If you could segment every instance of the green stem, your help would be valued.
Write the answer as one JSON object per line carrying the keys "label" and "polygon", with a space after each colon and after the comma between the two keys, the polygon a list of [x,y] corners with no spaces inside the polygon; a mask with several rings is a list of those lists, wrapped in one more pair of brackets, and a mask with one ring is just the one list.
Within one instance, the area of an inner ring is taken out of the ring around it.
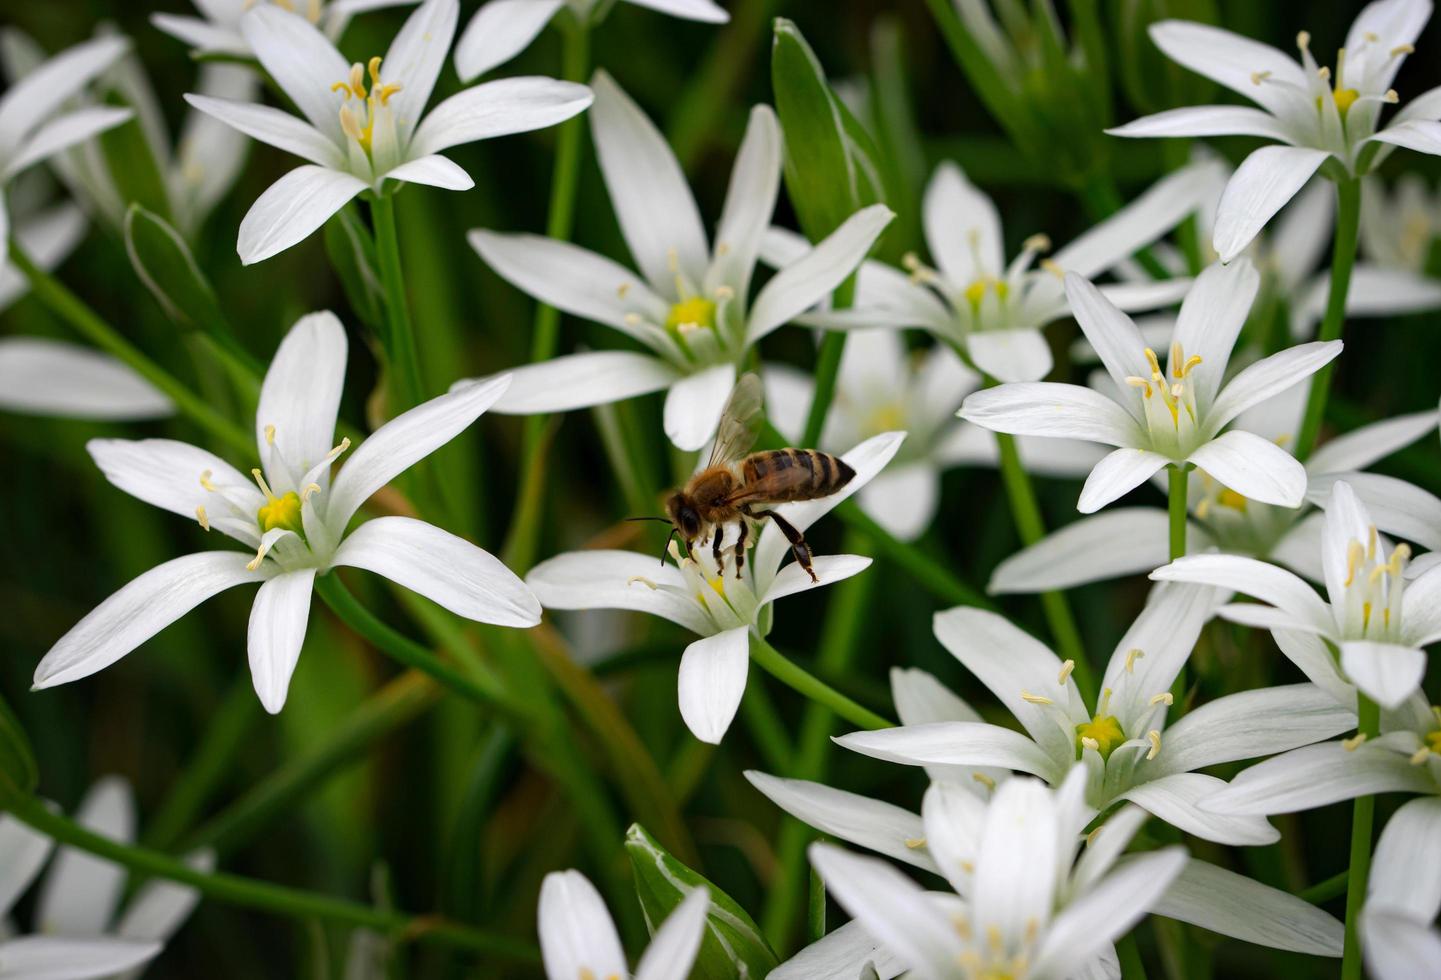
{"label": "green stem", "polygon": [[[1360,913],[1364,903],[1371,859],[1375,798],[1371,794],[1356,798],[1353,804],[1349,867],[1346,890],[1345,935],[1341,975],[1342,980],[1360,980],[1362,968],[1362,962],[1358,931]],[[1379,706],[1369,698],[1357,691],[1358,735],[1375,739],[1379,730]]]}
{"label": "green stem", "polygon": [[1169,558],[1173,561],[1185,555],[1186,551],[1188,504],[1188,470],[1183,466],[1172,465],[1168,472]]}
{"label": "green stem", "polygon": [[178,859],[141,847],[127,845],[95,833],[56,812],[34,797],[8,799],[4,805],[15,817],[57,841],[123,866],[138,875],[161,878],[194,888],[211,899],[301,919],[319,919],[349,926],[370,928],[404,941],[419,941],[465,948],[508,959],[530,962],[538,960],[535,948],[530,944],[435,917],[414,916],[229,874],[199,872]]}
{"label": "green stem", "polygon": [[[533,564],[541,523],[545,470],[541,460],[547,448],[545,415],[531,415],[524,420],[520,456],[520,485],[517,492],[517,508],[511,522],[511,532],[501,551],[508,566],[523,571]],[[573,229],[585,120],[576,116],[557,127],[557,145],[549,199],[546,237],[558,241],[569,241]],[[582,83],[590,71],[589,25],[586,17],[565,17],[558,20],[562,34],[562,79]],[[560,310],[541,303],[534,312],[530,363],[542,363],[554,356],[558,342]]]}
{"label": "green stem", "polygon": [[[1359,178],[1348,177],[1337,181],[1337,217],[1334,235],[1329,289],[1326,309],[1318,337],[1322,341],[1339,340],[1343,332],[1346,300],[1357,250],[1361,190]],[[1335,364],[1334,360],[1321,368],[1312,378],[1302,424],[1296,447],[1296,458],[1304,461],[1315,447],[1323,420]]]}
{"label": "green stem", "polygon": [[1135,939],[1134,932],[1128,934],[1118,941],[1116,945],[1121,971],[1122,980],[1146,980],[1147,974]]}
{"label": "green stem", "polygon": [[[818,446],[830,406],[834,398],[839,368],[847,335],[845,331],[826,331],[818,353],[815,375],[815,388],[801,443],[806,447]],[[833,304],[835,308],[845,308],[852,304],[855,288],[854,274],[833,292]]]}
{"label": "green stem", "polygon": [[377,194],[370,203],[380,273],[385,297],[387,333],[385,346],[390,362],[393,405],[392,414],[398,414],[421,403],[424,399],[424,388],[420,375],[419,360],[403,275],[395,216],[393,195]]}
{"label": "green stem", "polygon": [[[1039,506],[1029,477],[1021,463],[1014,436],[998,432],[994,434],[997,442],[1000,468],[1013,516],[1024,545],[1031,546],[1044,538],[1045,529]],[[1094,696],[1095,682],[1072,611],[1063,593],[1057,590],[1041,593],[1043,609],[1062,660],[1068,659],[1074,662],[1073,676],[1083,697],[1088,700]]]}
{"label": "green stem", "polygon": [[895,723],[871,711],[832,688],[785,657],[765,640],[751,633],[751,656],[755,663],[782,682],[805,697],[828,708],[836,714],[859,727],[870,730],[895,727]]}
{"label": "green stem", "polygon": [[985,609],[994,609],[995,605],[990,599],[960,579],[945,567],[910,543],[898,540],[868,515],[853,501],[846,501],[835,509],[835,515],[849,527],[864,534],[870,542],[876,557],[883,557],[903,569],[919,584],[939,599],[950,604],[970,606]]}
{"label": "green stem", "polygon": [[17,241],[11,239],[9,258],[27,279],[36,297],[87,339],[128,366],[171,400],[178,411],[208,433],[248,459],[254,457],[256,451],[253,436],[215,410],[188,387],[134,346],[60,282],[35,265]]}
{"label": "green stem", "polygon": [[1340,872],[1299,892],[1297,896],[1312,904],[1322,904],[1346,893],[1350,869]]}

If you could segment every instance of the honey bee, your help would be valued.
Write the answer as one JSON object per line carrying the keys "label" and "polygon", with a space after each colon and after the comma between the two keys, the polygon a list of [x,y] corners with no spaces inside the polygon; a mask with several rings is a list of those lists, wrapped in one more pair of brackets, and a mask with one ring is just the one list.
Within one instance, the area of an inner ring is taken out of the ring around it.
{"label": "honey bee", "polygon": [[668,499],[665,508],[673,530],[690,548],[712,531],[711,546],[720,574],[724,574],[723,542],[726,524],[738,524],[738,539],[733,549],[736,577],[741,577],[750,527],[770,518],[786,537],[800,566],[817,582],[809,548],[802,533],[780,514],[769,508],[775,504],[820,498],[835,493],[851,481],[855,471],[838,456],[812,449],[785,448],[747,454],[758,436],[761,420],[762,394],[759,378],[750,372],[739,379],[722,414],[708,463]]}

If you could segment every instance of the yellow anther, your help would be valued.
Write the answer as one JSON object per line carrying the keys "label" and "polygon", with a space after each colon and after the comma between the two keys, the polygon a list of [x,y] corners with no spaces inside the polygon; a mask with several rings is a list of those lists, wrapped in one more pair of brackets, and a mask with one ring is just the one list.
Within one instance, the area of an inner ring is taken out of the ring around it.
{"label": "yellow anther", "polygon": [[332,92],[342,92],[348,100],[352,93],[350,85],[348,81],[339,81],[332,84],[331,89]]}
{"label": "yellow anther", "polygon": [[216,492],[217,488],[213,483],[211,479],[212,471],[207,469],[200,474],[199,481],[202,487],[208,491],[212,492]]}
{"label": "yellow anther", "polygon": [[1135,661],[1145,656],[1144,651],[1139,648],[1131,648],[1126,655],[1125,668],[1126,673],[1134,673]]}
{"label": "yellow anther", "polygon": [[1042,269],[1060,279],[1064,279],[1065,271],[1063,267],[1057,262],[1051,259],[1042,259],[1039,264]]}
{"label": "yellow anther", "polygon": [[988,284],[988,280],[983,277],[972,282],[964,289],[963,294],[967,301],[973,305],[977,305],[983,300]]}
{"label": "yellow anther", "polygon": [[1308,31],[1303,30],[1298,32],[1296,39],[1296,43],[1299,49],[1304,50],[1309,47],[1311,36]]}
{"label": "yellow anther", "polygon": [[1378,533],[1377,528],[1374,524],[1369,526],[1368,531],[1368,538],[1366,556],[1367,561],[1374,561],[1376,556],[1378,545]]}
{"label": "yellow anther", "polygon": [[1040,233],[1029,236],[1023,243],[1023,249],[1029,251],[1042,252],[1049,251],[1052,246],[1051,241],[1047,235]]}
{"label": "yellow anther", "polygon": [[960,869],[968,874],[973,874],[975,870],[975,866],[973,862],[969,860],[962,860],[958,862]]}
{"label": "yellow anther", "polygon": [[1022,689],[1021,694],[1022,700],[1028,703],[1042,705],[1050,705],[1054,703],[1052,699],[1042,695],[1032,694]]}
{"label": "yellow anther", "polygon": [[1096,715],[1101,716],[1106,715],[1109,710],[1109,705],[1113,695],[1113,689],[1108,687],[1103,689],[1097,708]]}
{"label": "yellow anther", "polygon": [[1342,746],[1348,752],[1354,751],[1367,740],[1367,733],[1362,732],[1350,738],[1342,740]]}
{"label": "yellow anther", "polygon": [[273,445],[275,440],[276,432],[276,427],[273,425],[266,425],[263,430],[265,440],[268,445]]}
{"label": "yellow anther", "polygon": [[1353,582],[1357,571],[1365,560],[1365,548],[1360,542],[1353,539],[1348,545],[1347,552],[1347,574],[1342,587],[1349,587]]}
{"label": "yellow anther", "polygon": [[377,55],[370,58],[367,66],[372,88],[381,84],[380,79],[380,68],[382,61],[382,57]]}
{"label": "yellow anther", "polygon": [[1374,32],[1368,31],[1363,33],[1363,39],[1369,43],[1377,43],[1380,41],[1380,37]]}
{"label": "yellow anther", "polygon": [[1388,104],[1395,104],[1399,102],[1399,93],[1394,89],[1389,89],[1382,95],[1382,101]]}
{"label": "yellow anther", "polygon": [[1173,705],[1174,699],[1171,692],[1162,692],[1153,696],[1148,702],[1150,706],[1154,706],[1162,704],[1169,706]]}
{"label": "yellow anther", "polygon": [[317,483],[310,483],[301,491],[300,498],[302,503],[309,500],[309,499],[322,491],[322,487]]}
{"label": "yellow anther", "polygon": [[1415,50],[1414,45],[1407,43],[1396,46],[1389,51],[1390,57],[1395,57],[1412,54]]}
{"label": "yellow anther", "polygon": [[735,291],[732,286],[724,285],[720,285],[715,288],[713,292],[713,296],[717,303],[732,300],[735,295]]}
{"label": "yellow anther", "polygon": [[1125,378],[1126,383],[1131,386],[1139,389],[1143,389],[1149,396],[1151,383],[1146,379],[1132,375]]}
{"label": "yellow anther", "polygon": [[913,251],[907,251],[902,257],[902,264],[904,268],[911,272],[915,272],[923,268],[922,263],[917,254]]}
{"label": "yellow anther", "polygon": [[1251,82],[1255,85],[1260,85],[1273,74],[1269,71],[1256,71],[1251,73],[1250,78]]}
{"label": "yellow anther", "polygon": [[997,952],[1003,951],[1005,946],[1003,935],[999,927],[994,924],[986,927],[986,933],[987,941],[991,948]]}
{"label": "yellow anther", "polygon": [[911,849],[918,849],[926,846],[926,838],[922,837],[918,838],[906,838],[903,843],[906,848]]}
{"label": "yellow anther", "polygon": [[1102,826],[1098,826],[1085,836],[1085,843],[1088,847],[1092,846],[1104,827]]}
{"label": "yellow anther", "polygon": [[1412,765],[1418,766],[1424,764],[1432,752],[1429,747],[1423,746],[1410,756],[1409,760]]}
{"label": "yellow anther", "polygon": [[1190,372],[1203,363],[1203,358],[1199,355],[1192,355],[1173,369],[1174,376],[1178,379],[1184,379]]}
{"label": "yellow anther", "polygon": [[634,327],[639,325],[643,322],[643,318],[639,315],[635,313],[627,313],[623,318],[623,322],[628,326]]}
{"label": "yellow anther", "polygon": [[1147,753],[1145,757],[1148,761],[1155,759],[1161,749],[1161,733],[1157,729],[1152,729],[1146,733],[1146,737],[1151,744],[1151,748]]}
{"label": "yellow anther", "polygon": [[1430,731],[1425,737],[1425,740],[1430,747],[1435,752],[1441,752],[1441,730]]}
{"label": "yellow anther", "polygon": [[1071,675],[1075,667],[1075,663],[1074,659],[1068,659],[1063,662],[1058,675],[1058,685],[1064,686]]}
{"label": "yellow anther", "polygon": [[258,468],[252,468],[252,476],[255,480],[268,501],[273,501],[277,498],[269,486],[266,482],[262,470]]}
{"label": "yellow anther", "polygon": [[1247,498],[1232,489],[1223,487],[1217,497],[1218,503],[1231,509],[1242,512],[1246,511],[1248,504]]}
{"label": "yellow anther", "polygon": [[196,518],[202,529],[208,532],[210,528],[208,517],[204,506],[197,506],[195,510]]}
{"label": "yellow anther", "polygon": [[1164,379],[1164,374],[1161,368],[1156,352],[1152,348],[1148,347],[1142,351],[1150,366],[1152,374],[1152,380],[1159,382]]}
{"label": "yellow anther", "polygon": [[974,781],[983,785],[989,790],[993,791],[996,786],[996,781],[987,774],[979,772],[974,772],[971,774]]}
{"label": "yellow anther", "polygon": [[616,292],[619,298],[624,299],[632,287],[632,283],[628,282],[623,282],[617,287]]}
{"label": "yellow anther", "polygon": [[652,590],[658,590],[658,584],[649,578],[641,575],[635,575],[627,579],[627,587],[636,583],[642,584]]}
{"label": "yellow anther", "polygon": [[1331,74],[1330,68],[1327,66],[1321,66],[1317,71],[1318,78],[1323,81],[1329,81]]}
{"label": "yellow anther", "polygon": [[352,91],[357,97],[362,99],[366,97],[366,92],[364,84],[364,73],[361,64],[357,62],[352,64],[349,74],[349,83]]}
{"label": "yellow anther", "polygon": [[1083,736],[1080,741],[1083,748],[1099,752],[1100,750],[1100,743],[1094,738]]}

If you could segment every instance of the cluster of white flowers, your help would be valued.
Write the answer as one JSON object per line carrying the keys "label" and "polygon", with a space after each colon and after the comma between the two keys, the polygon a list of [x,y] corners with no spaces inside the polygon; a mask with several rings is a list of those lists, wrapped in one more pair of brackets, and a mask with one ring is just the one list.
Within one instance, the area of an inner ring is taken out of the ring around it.
{"label": "cluster of white flowers", "polygon": [[[1131,929],[1151,914],[1276,950],[1363,960],[1380,980],[1441,976],[1441,711],[1427,696],[1428,646],[1441,642],[1441,497],[1369,467],[1427,437],[1433,458],[1441,413],[1428,407],[1315,440],[1333,369],[1347,370],[1341,318],[1441,310],[1429,254],[1441,236],[1441,208],[1418,177],[1384,185],[1373,170],[1395,146],[1441,156],[1441,88],[1405,100],[1391,87],[1431,15],[1431,0],[1374,0],[1358,15],[1332,68],[1318,67],[1302,30],[1298,59],[1216,27],[1167,19],[1149,32],[1165,56],[1257,103],[1170,109],[1106,131],[1118,137],[1253,136],[1270,141],[1233,170],[1204,150],[1061,249],[1037,232],[1008,261],[999,208],[953,161],[935,167],[919,203],[924,254],[874,258],[896,215],[884,202],[854,206],[815,242],[771,223],[796,155],[776,110],[751,108],[713,235],[668,138],[609,73],[473,81],[517,56],[554,20],[585,31],[612,6],[602,0],[486,0],[459,36],[460,0],[195,0],[199,17],[154,14],[153,22],[204,61],[181,138],[174,144],[127,39],[106,31],[47,60],[19,34],[0,46],[10,85],[0,102],[0,308],[46,283],[96,220],[128,235],[134,212],[96,137],[136,122],[159,163],[179,253],[239,178],[249,137],[305,160],[261,192],[239,225],[235,250],[247,267],[300,243],[359,199],[378,209],[407,184],[470,192],[475,181],[442,151],[478,141],[585,121],[630,265],[555,237],[478,227],[467,240],[490,271],[543,304],[619,333],[617,349],[568,351],[477,379],[456,367],[444,395],[372,401],[368,436],[340,421],[351,339],[336,314],[313,312],[291,326],[254,388],[254,456],[236,465],[210,449],[166,438],[91,438],[85,449],[112,486],[244,546],[180,556],[139,575],[58,636],[33,671],[35,691],[78,681],[112,665],[221,590],[258,585],[245,640],[255,694],[272,715],[285,706],[317,593],[328,600],[343,568],[370,570],[465,621],[528,630],[549,610],[644,611],[697,635],[678,656],[675,713],[696,739],[719,746],[746,699],[751,659],[826,707],[877,717],[770,646],[777,601],[868,572],[871,555],[811,555],[802,535],[833,510],[862,524],[856,539],[918,567],[938,560],[918,544],[945,506],[942,474],[960,466],[1002,468],[1021,533],[1030,475],[1084,478],[1074,520],[1009,555],[990,574],[990,594],[1047,593],[1049,615],[1074,586],[1125,577],[1156,582],[1093,685],[1084,645],[1052,621],[1055,651],[997,611],[966,604],[935,613],[930,634],[1005,710],[977,710],[928,673],[893,661],[890,692],[900,723],[837,735],[839,749],[925,772],[919,809],[780,773],[746,772],[759,794],[834,840],[877,852],[889,862],[824,841],[806,852],[813,870],[850,920],[772,967],[777,980],[1039,980],[1130,976]],[[489,412],[534,417],[660,394],[665,447],[683,477],[718,463],[751,487],[710,501],[719,518],[670,538],[664,555],[602,546],[553,555],[518,574],[473,542],[412,515],[447,515],[431,469],[401,477]],[[114,977],[151,961],[204,891],[153,880],[126,894],[124,869],[84,850],[87,833],[56,843],[17,817],[0,816],[0,918],[51,859],[28,937],[0,928],[0,978]],[[548,873],[539,893],[538,944],[550,980],[665,980],[750,973],[731,938],[755,926],[709,882],[663,871],[669,899],[641,896],[653,940],[633,973],[605,900],[579,870]],[[102,351],[41,337],[0,337],[0,405],[12,411],[118,423],[165,419],[188,408],[118,341]],[[1352,867],[1347,926],[1316,904],[1221,866],[1217,854],[1281,840],[1270,817],[1387,792],[1412,796],[1386,820],[1369,873]],[[850,474],[823,495],[776,490],[721,451],[741,423],[726,410],[752,370],[762,375],[770,447],[819,436],[784,465]],[[1222,621],[1253,629],[1212,643],[1278,649],[1305,681],[1204,690],[1184,678]],[[377,215],[366,268],[387,324],[369,336],[388,385],[404,384],[405,288]],[[128,785],[107,778],[84,800],[74,824],[129,848],[136,819]],[[385,53],[351,64],[336,46],[354,14],[413,6]],[[791,339],[846,338],[827,375],[780,363],[766,339],[788,325]],[[729,15],[710,0],[631,0],[686,20],[722,25]],[[1084,337],[1060,358],[1046,329],[1071,317]],[[1170,507],[1113,504],[1148,487],[1170,490]],[[1056,379],[1058,363],[1100,364],[1082,383]],[[459,91],[427,107],[452,58]],[[397,634],[346,622],[379,646],[409,643]],[[38,169],[43,163],[69,192],[58,206]],[[186,862],[208,874],[216,857],[198,850]],[[956,0],[975,26],[980,0]]]}

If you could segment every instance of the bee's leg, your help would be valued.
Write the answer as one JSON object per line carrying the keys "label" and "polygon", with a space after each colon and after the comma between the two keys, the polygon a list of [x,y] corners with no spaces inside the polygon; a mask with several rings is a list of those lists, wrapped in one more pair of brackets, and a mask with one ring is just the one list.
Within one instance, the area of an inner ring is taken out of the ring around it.
{"label": "bee's leg", "polygon": [[719,577],[724,577],[723,541],[724,533],[724,525],[718,523],[714,529],[712,544],[712,551],[717,567]]}
{"label": "bee's leg", "polygon": [[773,520],[791,545],[797,561],[810,577],[813,582],[819,581],[812,567],[811,552],[803,534],[775,511],[765,510],[756,512],[754,516],[761,519],[768,517]]}
{"label": "bee's leg", "polygon": [[749,521],[742,516],[738,531],[738,541],[734,549],[736,577],[739,581],[742,576],[742,571],[745,561],[745,551],[749,529]]}

